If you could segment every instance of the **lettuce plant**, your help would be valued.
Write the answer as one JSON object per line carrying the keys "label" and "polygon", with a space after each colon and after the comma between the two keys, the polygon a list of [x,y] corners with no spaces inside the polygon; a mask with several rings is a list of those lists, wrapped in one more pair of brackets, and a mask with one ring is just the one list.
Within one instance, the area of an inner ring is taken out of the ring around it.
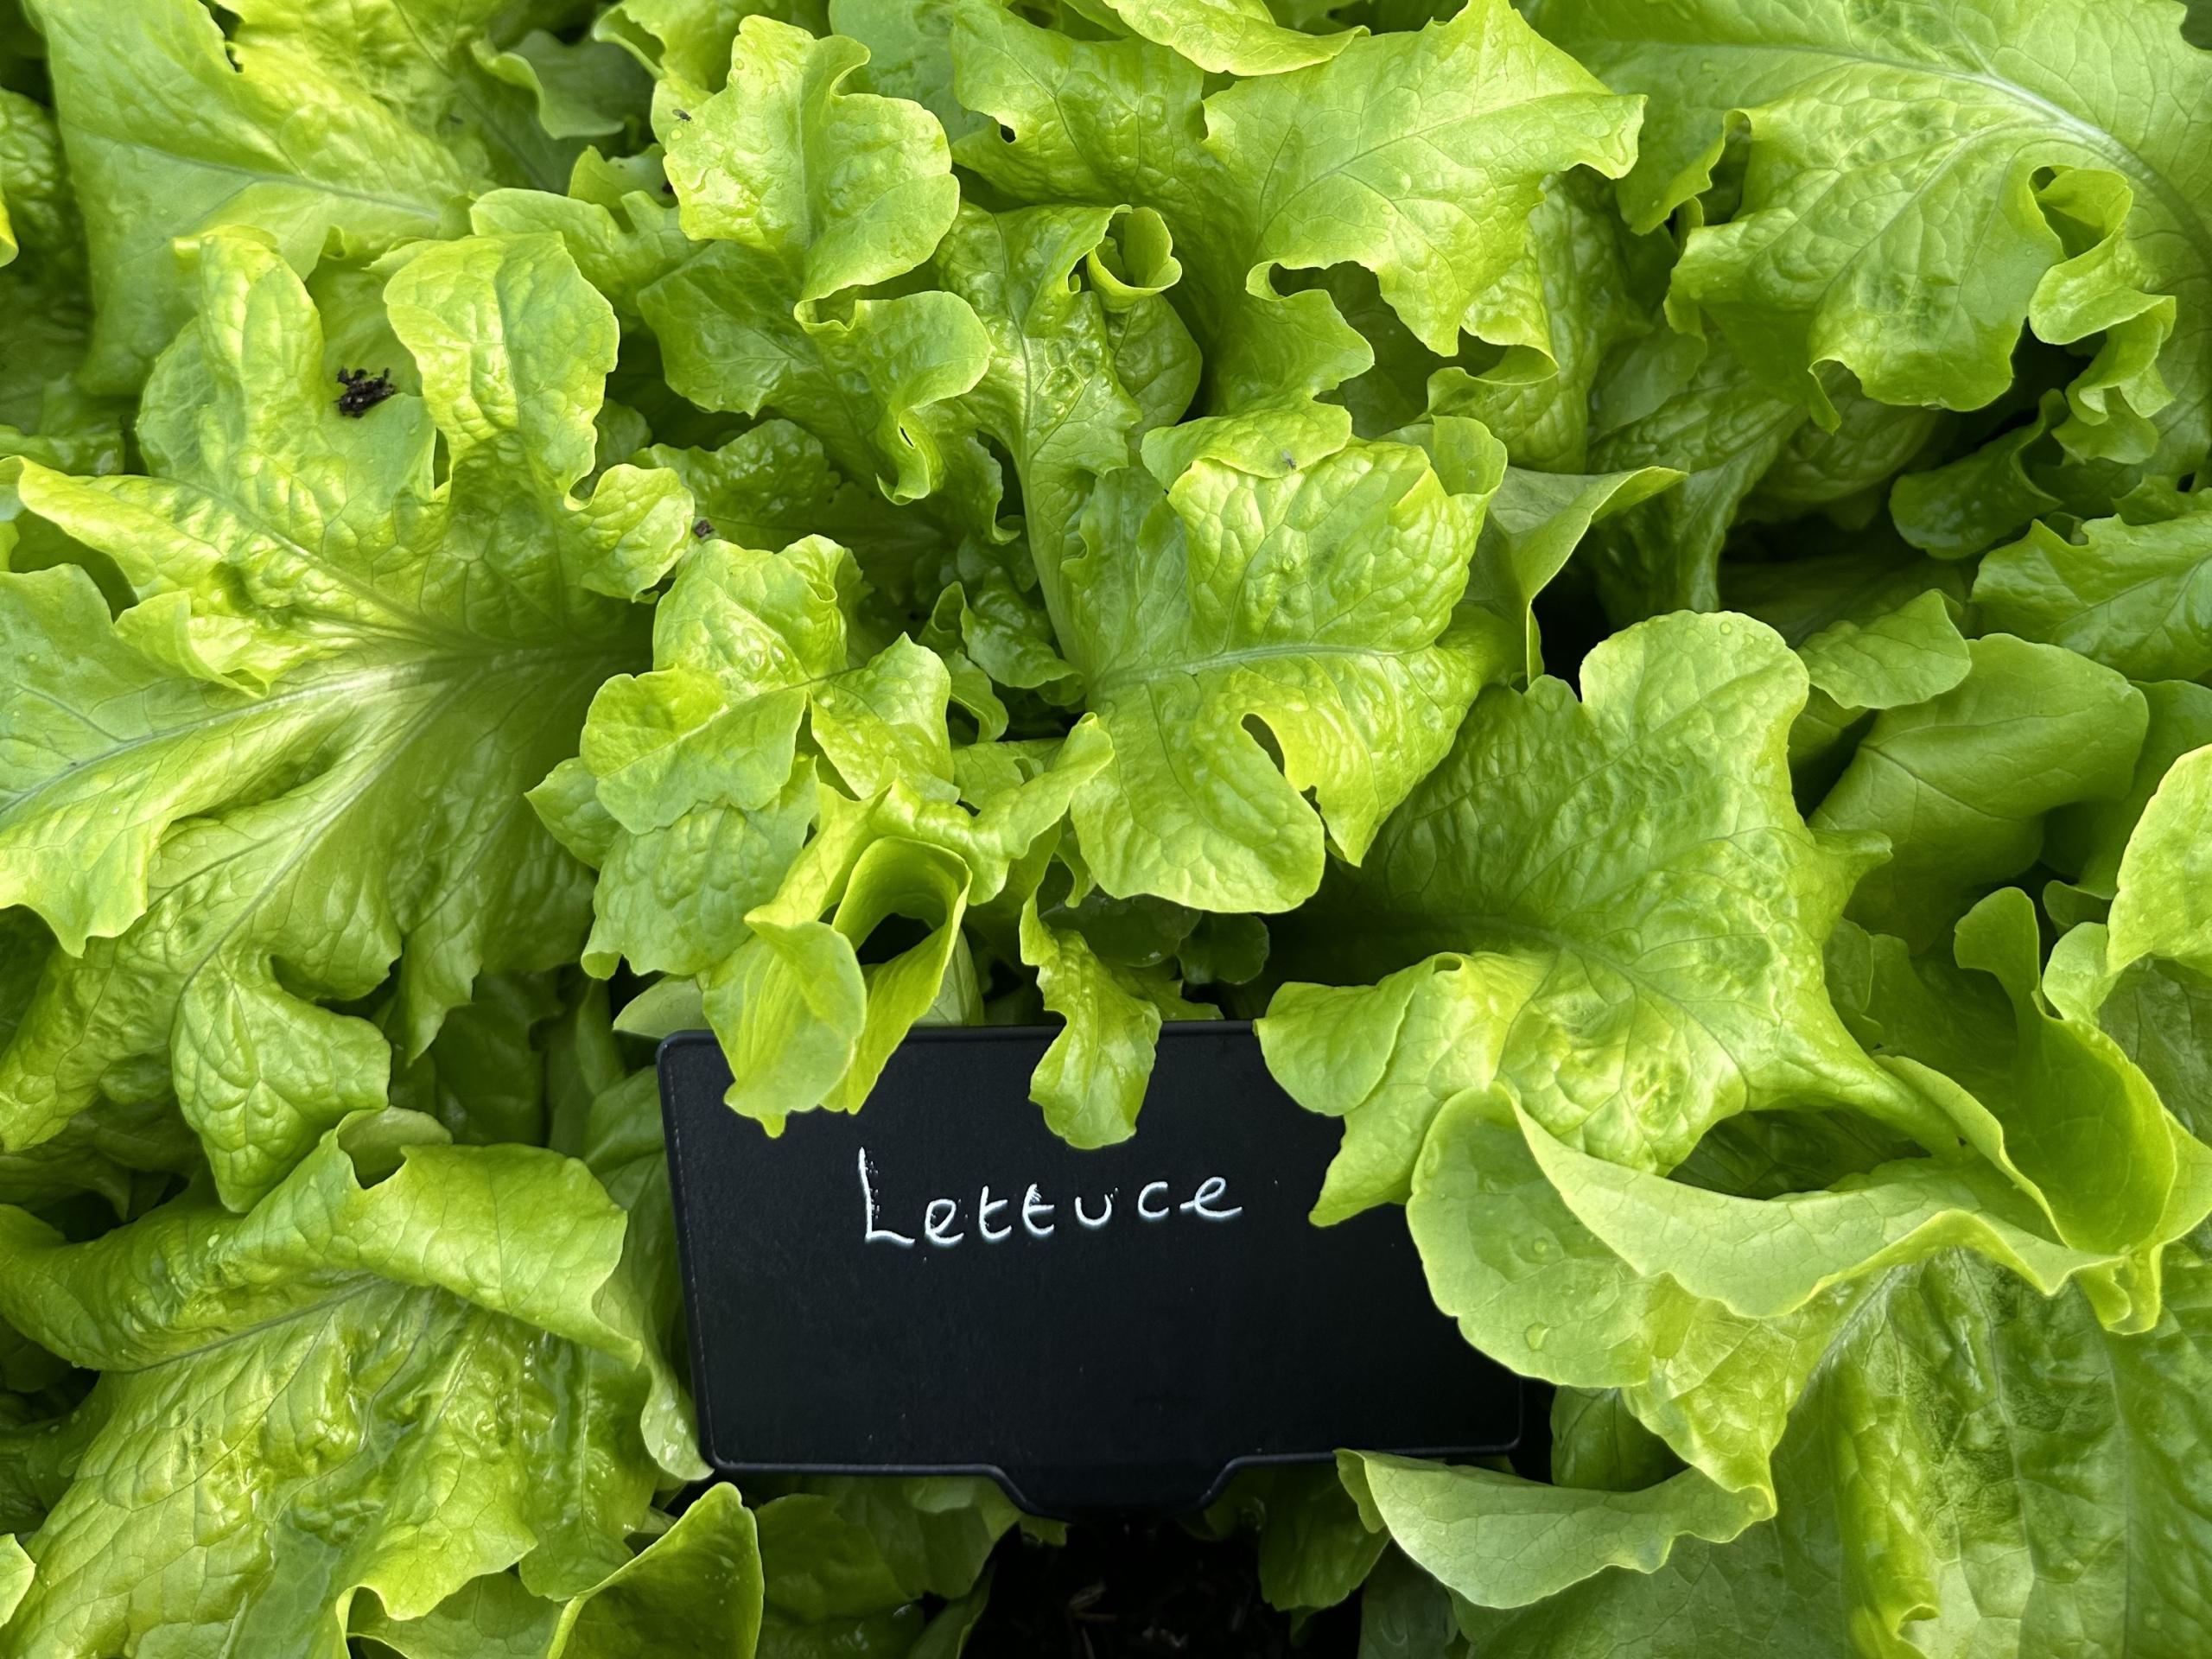
{"label": "lettuce plant", "polygon": [[1053,1023],[1035,1104],[1078,1147],[1136,1135],[1162,1020],[1249,1017],[1283,1088],[1344,1128],[1313,1222],[1401,1205],[1440,1308],[1553,1401],[1524,1473],[1369,1454],[1248,1478],[1194,1529],[1253,1531],[1267,1597],[1300,1617],[1359,1597],[1363,1654],[2193,1656],[2212,1622],[2212,26],[2175,0],[0,0],[0,1655],[952,1656],[987,1619],[991,1553],[1013,1529],[1057,1536],[977,1481],[698,1482],[648,1039],[710,1027],[763,1133],[807,1110],[855,1110],[918,1023]]}

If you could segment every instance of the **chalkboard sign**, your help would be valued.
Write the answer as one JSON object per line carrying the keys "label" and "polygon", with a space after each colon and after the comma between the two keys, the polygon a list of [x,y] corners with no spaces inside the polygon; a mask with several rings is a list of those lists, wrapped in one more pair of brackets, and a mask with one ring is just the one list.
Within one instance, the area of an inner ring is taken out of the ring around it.
{"label": "chalkboard sign", "polygon": [[1136,1135],[1117,1147],[1077,1152],[1052,1135],[1027,1096],[1029,1075],[1053,1033],[1033,1028],[918,1029],[896,1052],[861,1114],[802,1113],[775,1140],[721,1103],[730,1072],[710,1035],[686,1033],[662,1045],[660,1074],[703,1455],[725,1473],[988,1473],[1027,1510],[1047,1515],[1198,1507],[1242,1465],[1324,1459],[1341,1446],[1445,1457],[1510,1449],[1521,1429],[1518,1381],[1471,1348],[1433,1305],[1400,1211],[1384,1208],[1323,1230],[1306,1219],[1340,1134],[1338,1124],[1300,1110],[1273,1082],[1248,1023],[1168,1025]]}

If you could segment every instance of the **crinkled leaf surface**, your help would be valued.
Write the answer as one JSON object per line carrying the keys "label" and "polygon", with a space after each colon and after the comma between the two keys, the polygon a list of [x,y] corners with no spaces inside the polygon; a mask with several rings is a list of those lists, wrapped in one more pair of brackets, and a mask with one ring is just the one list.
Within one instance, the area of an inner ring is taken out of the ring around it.
{"label": "crinkled leaf surface", "polygon": [[10,635],[0,795],[1,897],[36,908],[61,942],[0,1066],[8,1138],[35,1141],[98,1099],[104,1075],[124,1062],[165,1056],[230,1201],[258,1195],[340,1115],[383,1102],[388,1051],[374,1027],[318,1006],[373,991],[398,962],[397,1033],[412,1057],[486,969],[552,966],[574,948],[584,880],[532,818],[522,793],[571,748],[592,692],[643,652],[639,613],[620,598],[682,545],[690,513],[674,480],[615,468],[585,504],[568,493],[591,467],[601,375],[614,359],[614,319],[550,238],[463,240],[423,252],[392,281],[390,316],[422,370],[423,397],[397,396],[356,420],[340,414],[324,379],[318,320],[298,282],[264,243],[232,236],[205,250],[201,320],[162,361],[139,427],[155,476],[79,480],[29,466],[16,485],[27,505],[116,562],[140,601],[114,622],[89,578],[69,567],[0,579]]}
{"label": "crinkled leaf surface", "polygon": [[[1727,1510],[1736,1529],[1773,1511],[1770,1458],[1805,1383],[1871,1275],[1963,1245],[1993,1258],[2050,1294],[2078,1279],[2114,1329],[2146,1329],[2158,1317],[2157,1291],[2139,1264],[2190,1226],[2212,1198],[2198,1160],[2184,1203],[2136,1205],[2123,1233],[2085,1249],[2066,1243],[2050,1224],[2045,1196],[2013,1170],[1956,1156],[1896,1160],[1819,1187],[1766,1198],[1734,1197],[1635,1171],[1568,1147],[1494,1090],[1462,1094],[1437,1115],[1413,1177],[1408,1218],[1440,1306],[1459,1320],[1469,1340],[1524,1372],[1580,1388],[1621,1389],[1624,1406],[1701,1476],[1738,1497]],[[2025,1163],[2037,1164],[2035,1132],[2093,1116],[2076,1101],[2048,1095],[2005,1121]],[[2001,1146],[1969,1103],[1958,1113],[1961,1129]],[[2149,1126],[2162,1149],[2175,1144],[2162,1120]]]}
{"label": "crinkled leaf surface", "polygon": [[[1594,1659],[1656,1659],[1749,1642],[1772,1651],[1845,1659],[1863,1641],[1897,1655],[1974,1652],[2018,1659],[2068,1649],[2179,1656],[2207,1615],[2206,1554],[2212,1526],[2188,1466],[2203,1411],[2208,1276],[2200,1249],[2175,1249],[2167,1318],[2150,1334],[2117,1338],[2101,1329],[2079,1294],[2047,1300],[2001,1270],[1956,1252],[1891,1274],[1853,1311],[1796,1414],[1776,1463],[1781,1514],[1725,1544],[1685,1537],[1654,1572],[1605,1572],[1514,1611],[1465,1611],[1465,1628],[1484,1650]],[[1427,1567],[1510,1608],[1544,1584],[1506,1520],[1517,1508],[1466,1483],[1430,1508]],[[1421,1488],[1409,1482],[1395,1501],[1416,1502]],[[1588,1494],[1592,1508],[1621,1501]]]}
{"label": "crinkled leaf surface", "polygon": [[938,251],[935,268],[948,289],[969,302],[991,337],[990,365],[961,402],[962,410],[1005,449],[1020,480],[1028,545],[1048,613],[1064,634],[1072,627],[1061,566],[1077,552],[1077,524],[1095,479],[1135,461],[1136,441],[1145,429],[1181,414],[1198,381],[1198,353],[1160,292],[1180,276],[1160,219],[1148,210],[1126,216],[1101,207],[1051,207],[989,214],[965,207]]}
{"label": "crinkled leaf surface", "polygon": [[1306,34],[1278,24],[1263,0],[1103,0],[1103,3],[1135,34],[1171,48],[1204,69],[1247,75],[1271,74],[1326,60],[1348,46],[1360,30],[1323,35]]}
{"label": "crinkled leaf surface", "polygon": [[1167,222],[1187,271],[1176,294],[1204,349],[1216,408],[1298,399],[1338,385],[1365,369],[1370,353],[1321,290],[1278,296],[1271,272],[1352,262],[1375,271],[1383,297],[1432,351],[1452,353],[1484,295],[1512,266],[1547,175],[1585,164],[1617,177],[1630,163],[1638,112],[1541,41],[1503,0],[1474,0],[1448,24],[1352,41],[1324,63],[1236,84],[1205,98],[1200,67],[1148,41],[1085,41],[1048,32],[981,3],[960,8],[952,47],[959,100],[997,123],[961,140],[959,159],[1019,200],[1150,207]]}
{"label": "crinkled leaf surface", "polygon": [[824,9],[815,0],[620,0],[594,22],[594,35],[623,45],[657,74],[710,89],[719,89],[730,68],[730,43],[746,17],[760,14],[822,32]]}
{"label": "crinkled leaf surface", "polygon": [[[626,1557],[622,1534],[641,1519],[660,1474],[639,1434],[645,1391],[639,1344],[594,1306],[622,1250],[623,1217],[581,1165],[530,1147],[454,1148],[422,1142],[429,1130],[397,1118],[339,1129],[248,1214],[232,1215],[203,1192],[86,1244],[71,1244],[18,1211],[0,1214],[9,1238],[5,1316],[53,1350],[104,1375],[77,1414],[84,1441],[73,1482],[29,1543],[38,1577],[3,1637],[9,1651],[92,1656],[139,1647],[211,1652],[225,1643],[337,1659],[353,1593],[369,1587],[397,1618],[424,1614],[470,1579],[522,1560],[525,1580],[554,1594],[585,1590]],[[397,1171],[366,1185],[357,1160]]]}
{"label": "crinkled leaf surface", "polygon": [[1827,401],[1811,372],[1821,362],[1842,363],[1878,400],[1974,409],[2004,391],[2024,323],[2055,344],[2101,335],[2097,355],[2071,390],[2068,441],[2088,453],[2192,467],[2212,436],[2212,384],[2202,332],[2212,325],[2212,138],[2197,122],[2166,117],[2212,98],[2212,63],[2179,41],[2171,8],[2158,0],[1985,0],[1866,8],[1774,0],[1548,1],[1539,24],[1617,90],[1649,95],[1652,113],[1624,195],[1633,224],[1649,226],[1710,184],[1732,118],[1747,134],[1740,201],[1725,222],[1693,230],[1674,280],[1675,305],[1708,316],[1763,374],[1825,416]]}
{"label": "crinkled leaf surface", "polygon": [[377,1611],[353,1621],[351,1632],[408,1659],[649,1659],[677,1652],[722,1655],[746,1659],[754,1652],[761,1621],[764,1588],[755,1521],[733,1485],[711,1486],[641,1551],[598,1583],[563,1603],[534,1596],[516,1576],[503,1573],[476,1579],[424,1616],[399,1621]]}
{"label": "crinkled leaf surface", "polygon": [[865,581],[879,594],[902,603],[912,597],[918,567],[942,556],[943,530],[925,516],[902,510],[885,499],[870,480],[849,479],[832,463],[821,439],[791,421],[763,420],[717,449],[706,450],[654,445],[640,459],[674,471],[692,493],[706,530],[736,546],[779,549],[816,535],[826,537],[852,552]]}
{"label": "crinkled leaf surface", "polygon": [[1622,348],[1656,327],[1663,271],[1662,238],[1633,238],[1623,224],[1603,178],[1586,168],[1554,175],[1528,223],[1527,257],[1506,270],[1497,286],[1477,302],[1475,334],[1505,348],[1498,363],[1478,375],[1453,366],[1438,372],[1429,388],[1429,404],[1436,412],[1472,415],[1506,443],[1516,466],[1570,473],[1587,470],[1597,390]]}
{"label": "crinkled leaf surface", "polygon": [[[745,937],[744,913],[774,893],[815,816],[813,766],[798,753],[800,730],[810,715],[861,791],[909,759],[948,796],[944,670],[925,651],[902,641],[865,664],[851,660],[848,611],[859,576],[849,554],[817,538],[772,556],[711,542],[690,556],[656,614],[653,671],[612,678],[594,700],[579,759],[540,791],[540,808],[577,849],[603,868],[596,899],[600,919],[586,959],[607,972],[619,954],[646,970],[698,974],[721,960]],[[569,785],[587,792],[570,803]]]}
{"label": "crinkled leaf surface", "polygon": [[9,349],[0,366],[0,454],[27,454],[54,463],[105,470],[117,463],[75,454],[64,458],[54,447],[63,436],[54,429],[72,399],[61,380],[82,361],[92,319],[81,219],[52,111],[17,92],[0,89],[0,302],[10,318]]}
{"label": "crinkled leaf surface", "polygon": [[945,463],[929,410],[971,386],[987,365],[989,345],[971,310],[957,296],[936,290],[852,300],[841,315],[823,313],[819,303],[842,291],[897,278],[925,261],[951,224],[959,201],[944,134],[926,110],[907,101],[843,89],[867,50],[848,37],[822,38],[758,16],[747,19],[733,45],[730,81],[709,99],[665,81],[656,97],[655,118],[684,232],[699,244],[639,291],[637,305],[661,342],[671,385],[696,403],[754,413],[769,405],[812,429],[853,477],[880,478],[899,499],[928,493],[942,481]]}
{"label": "crinkled leaf surface", "polygon": [[2111,518],[2085,525],[2081,541],[2070,541],[2039,522],[2023,540],[1987,555],[1975,579],[1974,598],[1990,627],[2069,648],[2137,680],[2197,680],[2212,672],[2212,512],[2201,511],[2143,525]]}
{"label": "crinkled leaf surface", "polygon": [[1669,1169],[1720,1118],[1785,1103],[1847,1103],[1906,1124],[1923,1120],[1910,1092],[1880,1072],[1853,1043],[1827,1003],[1821,949],[1868,855],[1863,845],[1808,830],[1792,803],[1784,754],[1789,728],[1806,694],[1805,670],[1770,630],[1743,616],[1661,618],[1613,637],[1583,662],[1581,702],[1560,681],[1541,678],[1523,693],[1494,687],[1478,702],[1450,756],[1385,826],[1360,869],[1336,873],[1313,909],[1277,930],[1277,953],[1292,973],[1322,971],[1337,981],[1394,969],[1435,950],[1491,950],[1541,964],[1541,984],[1510,1017],[1500,1065],[1539,1121],[1574,1144],[1633,1166]]}
{"label": "crinkled leaf surface", "polygon": [[[1267,476],[1210,459],[1198,459],[1164,492],[1144,469],[1129,467],[1103,480],[1084,521],[1085,556],[1062,568],[1070,628],[1065,643],[1114,749],[1112,762],[1077,796],[1074,823],[1093,872],[1110,893],[1151,893],[1207,910],[1287,910],[1314,891],[1325,865],[1323,824],[1347,858],[1361,857],[1385,816],[1439,759],[1479,685],[1505,671],[1451,628],[1498,468],[1494,454],[1449,486],[1419,447],[1353,441],[1300,467]],[[1247,728],[1248,720],[1264,723],[1280,764]],[[1471,444],[1489,443],[1480,428],[1465,423]]]}
{"label": "crinkled leaf surface", "polygon": [[304,0],[239,0],[228,34],[198,0],[35,0],[47,40],[61,131],[86,211],[99,315],[86,378],[97,391],[132,391],[193,306],[190,271],[172,245],[226,225],[260,228],[303,273],[333,238],[366,252],[445,232],[467,196],[496,183],[558,185],[574,149],[547,135],[529,95],[486,71],[475,50],[509,8],[500,0],[407,0],[332,8]]}
{"label": "crinkled leaf surface", "polygon": [[[973,1020],[975,997],[960,988],[971,969],[960,930],[970,907],[1001,897],[1030,850],[1067,814],[1071,797],[1104,765],[1109,747],[1096,721],[1087,719],[1032,763],[1009,759],[1006,777],[961,784],[966,803],[934,798],[927,778],[888,782],[861,802],[825,787],[820,793],[821,825],[772,899],[747,915],[750,935],[709,977],[702,1005],[731,1061],[730,1104],[777,1132],[792,1110],[861,1110],[883,1065],[910,1029],[953,995],[956,1023]],[[919,925],[923,937],[887,960],[861,963],[859,949],[893,917]]]}
{"label": "crinkled leaf surface", "polygon": [[[656,615],[653,671],[612,678],[594,700],[578,758],[558,767],[531,797],[557,835],[601,870],[586,964],[605,975],[625,956],[636,966],[696,977],[705,1013],[731,1051],[734,1104],[770,1122],[824,1103],[855,1110],[896,1041],[931,1006],[955,958],[966,905],[997,895],[1018,857],[1065,813],[1069,794],[1103,764],[1108,749],[1095,723],[1077,728],[1056,763],[964,789],[946,726],[950,679],[940,658],[907,638],[858,658],[851,611],[859,578],[849,554],[814,537],[772,555],[709,542],[689,555]],[[931,936],[890,963],[861,967],[856,948],[893,914],[926,924]],[[970,772],[990,763],[963,751]]]}
{"label": "crinkled leaf surface", "polygon": [[[1591,436],[1590,465],[1606,471],[1665,465],[1687,474],[1684,482],[1600,530],[1592,550],[1599,592],[1609,613],[1624,621],[1679,608],[1713,609],[1719,605],[1719,568],[1723,540],[1740,506],[1807,422],[1803,410],[1758,383],[1726,345],[1718,345],[1697,360],[1690,375],[1652,407]],[[1673,377],[1671,362],[1690,341],[1663,334],[1632,346],[1631,371],[1665,385]]]}
{"label": "crinkled leaf surface", "polygon": [[1253,1014],[1275,1075],[1344,1131],[1313,1219],[1402,1203],[1436,1302],[1486,1352],[1556,1386],[1548,1483],[1374,1456],[1247,1479],[1207,1529],[1257,1521],[1262,1592],[1302,1616],[1364,1590],[1363,1656],[2194,1654],[2205,1613],[2199,1432],[2212,1087],[2203,452],[2212,435],[2212,63],[2168,0],[29,0],[0,9],[0,1653],[948,1658],[984,1639],[994,1549],[1015,1517],[987,1482],[765,1479],[659,1507],[702,1473],[676,1366],[683,1312],[648,1039],[710,1024],[755,1120],[856,1108],[915,1023],[1062,1021],[1031,1089],[1052,1128],[1084,1146],[1132,1134],[1162,1020]]}
{"label": "crinkled leaf surface", "polygon": [[[2212,1196],[2200,1147],[2183,1181],[2124,1194],[2092,1170],[2156,1175],[2147,1147],[2173,1156],[2193,1144],[2177,1133],[2133,1065],[2100,1033],[2055,1016],[2035,996],[2032,913],[2018,892],[1984,906],[1961,931],[1960,953],[2003,982],[1981,1014],[1961,1026],[1953,1011],[1981,1006],[1969,986],[1952,981],[1942,1000],[1926,995],[1900,950],[1875,976],[1910,987],[1881,992],[1872,1035],[1887,1052],[1926,1054],[1981,1089],[1995,1116],[1955,1099],[1946,1108],[1988,1162],[1929,1158],[1808,1168],[1762,1199],[1668,1181],[1569,1148],[1496,1090],[1471,1090],[1446,1104],[1422,1151],[1408,1215],[1439,1300],[1478,1344],[1522,1370],[1584,1388],[1606,1389],[1694,1469],[1653,1485],[1663,1465],[1623,1482],[1618,1495],[1576,1494],[1484,1474],[1369,1459],[1358,1474],[1402,1545],[1465,1598],[1508,1608],[1553,1594],[1610,1563],[1656,1573],[1693,1539],[1726,1541],[1783,1503],[1780,1527],[1799,1526],[1821,1503],[1789,1491],[1793,1442],[1832,1388],[1860,1386],[1853,1349],[1909,1263],[1952,1261],[1963,1245],[2009,1269],[2007,1307],[2079,1284],[2088,1297],[2056,1305],[2092,1309],[2109,1332],[2164,1332],[2198,1315],[2193,1281],[2181,1281],[2164,1314],[2134,1252],[2157,1253],[2196,1224]],[[1548,1517],[1540,1548],[1529,1543],[1529,1521]],[[2124,1355],[2126,1338],[2103,1336],[2101,1344]]]}
{"label": "crinkled leaf surface", "polygon": [[2119,894],[2113,906],[2109,963],[2114,970],[2146,956],[2165,958],[2200,973],[2212,971],[2212,898],[2207,893],[2208,865],[2212,865],[2212,837],[2206,833],[2212,818],[2212,747],[2200,747],[2177,760],[2151,798],[2122,856],[2118,874]]}

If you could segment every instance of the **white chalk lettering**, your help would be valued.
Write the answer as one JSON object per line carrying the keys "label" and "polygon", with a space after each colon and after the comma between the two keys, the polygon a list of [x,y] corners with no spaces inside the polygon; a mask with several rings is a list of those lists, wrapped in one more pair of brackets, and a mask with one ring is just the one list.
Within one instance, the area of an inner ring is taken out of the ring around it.
{"label": "white chalk lettering", "polygon": [[1182,1211],[1208,1221],[1225,1223],[1243,1213],[1241,1206],[1224,1211],[1211,1208],[1227,1194],[1227,1183],[1222,1177],[1207,1177],[1192,1198],[1177,1207]]}
{"label": "white chalk lettering", "polygon": [[[1055,1219],[1062,1207],[1071,1209],[1077,1225],[1086,1233],[1108,1230],[1116,1219],[1119,1186],[1092,1193],[1076,1192],[1055,1202],[1041,1183],[1027,1183],[1019,1200],[996,1195],[989,1184],[978,1188],[975,1231],[986,1243],[997,1244],[1022,1235],[1039,1243],[1052,1239],[1059,1231]],[[1148,1180],[1139,1189],[1134,1210],[1147,1224],[1170,1224],[1183,1217],[1217,1225],[1235,1221],[1246,1212],[1230,1198],[1230,1180],[1217,1173],[1187,1184],[1183,1179]],[[919,1239],[885,1224],[881,1172],[864,1147],[857,1154],[856,1170],[861,1191],[862,1243],[913,1249]],[[938,1197],[921,1205],[919,1237],[938,1249],[953,1248],[969,1236],[962,1225],[963,1201],[951,1197]]]}
{"label": "white chalk lettering", "polygon": [[[1022,1201],[1020,1215],[1023,1226],[1032,1236],[1040,1239],[1048,1238],[1057,1229],[1049,1219],[1057,1206],[1042,1201],[1039,1186],[1033,1183],[1028,1186]],[[1037,1217],[1040,1216],[1046,1218],[1041,1227]]]}
{"label": "white chalk lettering", "polygon": [[963,1233],[945,1231],[957,1217],[957,1205],[954,1200],[941,1198],[931,1200],[926,1207],[925,1217],[925,1235],[932,1245],[948,1248],[957,1244],[964,1236]]}
{"label": "white chalk lettering", "polygon": [[990,1186],[985,1185],[981,1190],[978,1223],[980,1234],[988,1243],[998,1243],[1012,1236],[1014,1230],[1010,1224],[994,1230],[991,1225],[991,1217],[994,1211],[1004,1211],[1009,1207],[1009,1200],[992,1198]]}
{"label": "white chalk lettering", "polygon": [[900,1248],[912,1249],[916,1243],[914,1239],[879,1225],[877,1207],[872,1186],[872,1170],[867,1150],[864,1146],[858,1153],[858,1170],[864,1198],[864,1243],[887,1243]]}

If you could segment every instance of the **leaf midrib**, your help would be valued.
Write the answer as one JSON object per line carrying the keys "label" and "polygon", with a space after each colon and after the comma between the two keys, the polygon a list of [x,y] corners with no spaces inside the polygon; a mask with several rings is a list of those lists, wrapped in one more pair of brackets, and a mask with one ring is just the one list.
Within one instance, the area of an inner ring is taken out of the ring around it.
{"label": "leaf midrib", "polygon": [[89,768],[145,748],[162,746],[191,735],[213,734],[292,704],[324,697],[345,698],[358,688],[366,688],[365,695],[347,698],[349,709],[397,696],[416,687],[473,679],[494,679],[510,673],[544,671],[563,662],[606,661],[613,672],[635,659],[638,653],[606,639],[585,645],[529,648],[480,653],[448,652],[308,677],[302,683],[118,742],[45,778],[0,805],[0,823],[21,811],[28,804]]}
{"label": "leaf midrib", "polygon": [[430,201],[352,188],[311,175],[280,171],[185,154],[149,141],[131,138],[111,131],[87,131],[83,135],[111,148],[148,155],[192,170],[237,177],[251,182],[276,185],[394,211],[435,226],[440,221],[444,197]]}
{"label": "leaf midrib", "polygon": [[1424,645],[1401,649],[1376,646],[1330,645],[1315,642],[1294,642],[1223,651],[1147,666],[1135,666],[1096,677],[1092,682],[1094,701],[1103,704],[1117,691],[1145,687],[1180,677],[1199,680],[1214,671],[1269,659],[1324,658],[1402,659],[1416,658],[1445,649],[1440,639]]}

